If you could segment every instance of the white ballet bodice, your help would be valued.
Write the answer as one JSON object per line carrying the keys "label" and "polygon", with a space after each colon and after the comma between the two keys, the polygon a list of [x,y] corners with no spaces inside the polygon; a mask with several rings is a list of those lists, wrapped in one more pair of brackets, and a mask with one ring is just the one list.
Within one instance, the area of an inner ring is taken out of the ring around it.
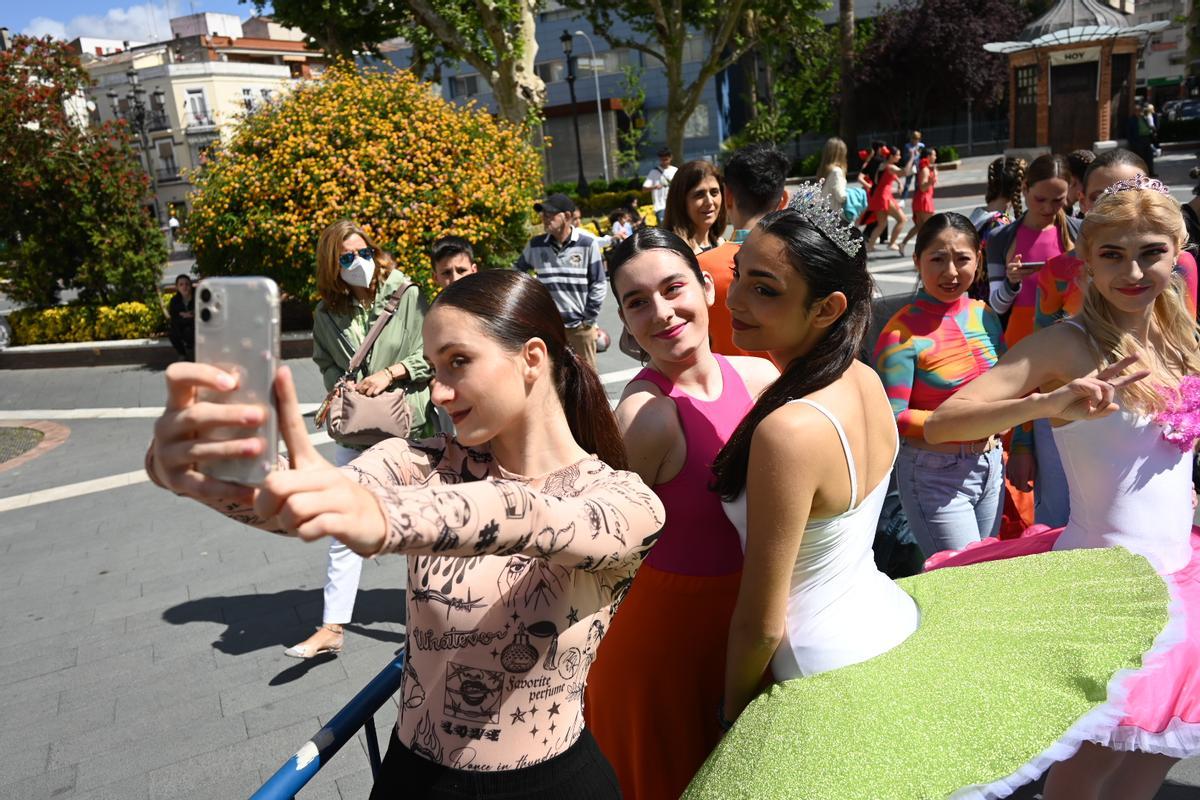
{"label": "white ballet bodice", "polygon": [[1074,421],[1052,430],[1069,485],[1070,513],[1068,524],[1054,545],[1055,549],[1065,549],[1122,546],[1149,559],[1162,574],[1174,572],[1186,565],[1191,558],[1192,490],[1190,455],[1162,438],[1163,428],[1147,416],[1121,411],[1099,419]]}
{"label": "white ballet bodice", "polygon": [[[804,399],[791,401],[806,404],[821,412],[836,428],[847,462],[851,484],[851,499],[848,511],[825,519],[810,519],[805,528],[791,578],[784,638],[771,660],[775,681],[811,675],[870,659],[898,645],[916,630],[920,616],[912,598],[876,568],[872,549],[879,515],[887,492],[890,472],[858,503],[858,490],[854,460],[841,424],[829,410],[814,401]],[[744,549],[748,530],[745,492],[735,500],[724,504],[726,514],[737,529]]]}

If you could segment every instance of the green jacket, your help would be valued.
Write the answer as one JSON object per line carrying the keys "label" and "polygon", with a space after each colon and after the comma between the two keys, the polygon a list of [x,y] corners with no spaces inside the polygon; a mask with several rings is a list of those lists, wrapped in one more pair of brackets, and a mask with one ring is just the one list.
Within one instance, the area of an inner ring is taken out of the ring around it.
{"label": "green jacket", "polygon": [[[403,364],[408,373],[405,379],[395,383],[407,391],[413,418],[412,436],[419,438],[433,434],[434,415],[431,411],[429,385],[431,370],[423,355],[422,327],[424,311],[419,287],[405,292],[395,313],[377,340],[365,363],[363,376],[374,374],[389,366]],[[313,360],[321,370],[326,391],[330,390],[344,374],[354,353],[382,311],[389,296],[409,279],[398,268],[379,286],[372,306],[368,309],[355,305],[349,313],[334,313],[327,310],[323,300],[319,303],[314,314],[313,335]]]}

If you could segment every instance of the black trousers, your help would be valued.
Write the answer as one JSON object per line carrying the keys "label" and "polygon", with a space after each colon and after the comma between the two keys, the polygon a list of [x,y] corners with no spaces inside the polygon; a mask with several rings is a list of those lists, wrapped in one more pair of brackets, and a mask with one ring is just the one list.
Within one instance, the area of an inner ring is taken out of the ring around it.
{"label": "black trousers", "polygon": [[378,778],[370,795],[371,800],[566,800],[620,800],[621,794],[616,775],[589,731],[585,729],[576,743],[562,753],[548,760],[526,768],[494,772],[459,770],[430,761],[401,744],[394,727]]}

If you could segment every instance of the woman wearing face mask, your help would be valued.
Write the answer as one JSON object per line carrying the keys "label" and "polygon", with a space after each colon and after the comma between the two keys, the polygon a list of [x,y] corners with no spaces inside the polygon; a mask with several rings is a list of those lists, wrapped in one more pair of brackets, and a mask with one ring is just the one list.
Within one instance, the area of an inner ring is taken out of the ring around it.
{"label": "woman wearing face mask", "polygon": [[626,798],[677,798],[721,737],[713,711],[721,696],[726,633],[738,587],[742,557],[736,532],[723,516],[718,495],[711,491],[711,462],[758,394],[779,372],[766,359],[722,356],[711,352],[708,313],[714,297],[713,283],[684,241],[668,231],[649,227],[614,249],[608,272],[623,324],[649,358],[649,364],[626,387],[616,411],[631,465],[661,499],[667,512],[667,524],[638,574],[589,677],[586,706],[589,724],[617,773]]}
{"label": "woman wearing face mask", "polygon": [[468,276],[443,290],[424,322],[424,340],[435,371],[433,398],[452,416],[457,433],[418,441],[389,438],[339,470],[320,457],[309,441],[288,370],[281,368],[275,384],[281,435],[291,458],[255,489],[207,478],[195,469],[208,458],[256,455],[260,440],[215,441],[208,433],[221,421],[255,425],[262,420],[262,407],[196,402],[196,390],[229,391],[235,380],[205,364],[177,364],[167,370],[168,409],[160,420],[145,465],[155,482],[252,526],[309,541],[332,536],[362,555],[407,555],[407,656],[396,724],[371,797],[377,799],[454,800],[466,797],[535,800],[613,800],[621,796],[614,773],[584,725],[583,696],[590,666],[638,567],[665,522],[662,504],[635,474],[624,471],[624,448],[600,379],[573,351],[549,291],[530,275],[496,270]]}
{"label": "woman wearing face mask", "polygon": [[[327,393],[337,383],[393,292],[410,281],[362,228],[345,219],[326,227],[318,241],[317,284],[321,299],[313,316],[314,361],[320,369]],[[422,318],[418,288],[404,292],[398,308],[371,349],[361,377],[352,384],[353,390],[371,397],[393,388],[405,388],[412,415],[412,436],[431,434],[435,417],[430,408],[429,387],[430,371],[423,355]],[[309,658],[322,653],[341,653],[344,640],[343,626],[351,620],[362,567],[362,558],[336,540],[330,543],[322,625],[305,641],[284,651],[290,657]],[[354,458],[365,448],[337,443],[334,460],[340,467]]]}

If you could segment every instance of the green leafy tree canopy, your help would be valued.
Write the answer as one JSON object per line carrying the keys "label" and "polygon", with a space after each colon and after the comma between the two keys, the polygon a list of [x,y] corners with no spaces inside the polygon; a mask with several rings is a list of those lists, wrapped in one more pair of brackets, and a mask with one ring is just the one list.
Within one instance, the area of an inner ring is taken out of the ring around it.
{"label": "green leafy tree canopy", "polygon": [[144,206],[148,180],[132,148],[128,129],[122,123],[89,127],[84,92],[90,81],[76,56],[61,42],[17,36],[11,49],[0,53],[0,187],[0,274],[6,294],[17,301],[39,307],[56,306],[62,289],[78,289],[83,302],[107,304],[156,297],[156,284],[167,255],[164,237]]}
{"label": "green leafy tree canopy", "polygon": [[350,218],[365,228],[411,278],[432,287],[428,251],[433,239],[448,234],[462,235],[474,243],[485,266],[511,266],[527,237],[532,205],[540,189],[541,163],[523,128],[503,122],[475,106],[462,107],[443,100],[407,71],[358,71],[350,65],[338,65],[317,81],[300,85],[279,102],[246,116],[230,141],[215,148],[202,171],[192,177],[196,186],[188,233],[201,274],[258,274],[272,277],[291,295],[310,298],[315,292],[315,249],[321,230],[338,219]]}

